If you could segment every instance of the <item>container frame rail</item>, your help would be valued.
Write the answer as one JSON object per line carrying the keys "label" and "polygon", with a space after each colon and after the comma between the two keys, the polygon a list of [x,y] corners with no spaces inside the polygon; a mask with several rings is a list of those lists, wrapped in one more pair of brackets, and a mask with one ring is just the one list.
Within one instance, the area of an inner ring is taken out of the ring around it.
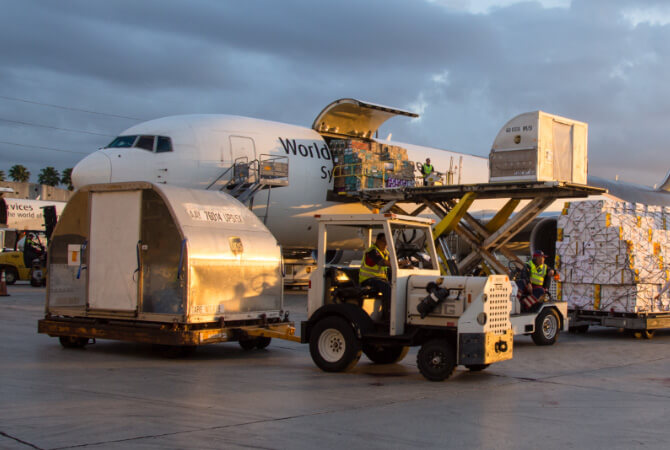
{"label": "container frame rail", "polygon": [[[522,262],[506,245],[515,236],[558,199],[584,198],[605,193],[605,189],[567,182],[549,181],[532,181],[526,182],[487,183],[433,186],[364,189],[345,197],[329,191],[328,200],[337,201],[360,201],[371,210],[415,216],[428,209],[441,220],[434,227],[433,232],[438,248],[438,254],[443,261],[453,261],[446,243],[446,236],[454,232],[472,247],[472,252],[456,263],[444,264],[441,269],[444,274],[458,275],[470,273],[480,264],[486,273],[508,274],[508,268],[496,257],[497,252],[510,261]],[[467,212],[474,200],[509,199],[486,224]],[[524,200],[529,201],[515,214],[516,208]],[[411,212],[402,208],[408,205],[415,205]]]}
{"label": "container frame rail", "polygon": [[38,321],[38,332],[59,338],[64,347],[84,347],[90,340],[105,339],[159,345],[176,349],[185,349],[202,345],[238,341],[243,348],[245,342],[254,342],[259,348],[269,344],[271,337],[300,343],[300,337],[295,336],[295,322],[285,321],[261,321],[255,320],[226,323],[222,321],[213,323],[191,324],[134,321],[94,318],[51,316]]}
{"label": "container frame rail", "polygon": [[571,332],[585,333],[589,327],[594,325],[606,327],[622,329],[637,338],[652,339],[656,330],[670,328],[670,312],[648,312],[640,313],[570,309],[568,313]]}

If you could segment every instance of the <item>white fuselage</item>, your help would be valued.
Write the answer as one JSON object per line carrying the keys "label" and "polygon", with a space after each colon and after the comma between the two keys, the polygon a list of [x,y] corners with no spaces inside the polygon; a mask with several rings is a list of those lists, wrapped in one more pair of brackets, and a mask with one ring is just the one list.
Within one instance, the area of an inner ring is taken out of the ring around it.
{"label": "white fuselage", "polygon": [[[332,155],[323,137],[315,131],[309,128],[256,119],[224,115],[188,115],[163,118],[139,124],[124,131],[120,136],[135,135],[169,136],[172,142],[172,152],[157,153],[139,148],[104,148],[83,159],[73,170],[72,179],[75,187],[96,183],[131,181],[146,181],[171,184],[192,188],[206,188],[234,163],[235,159],[246,156],[250,161],[265,155],[289,156],[289,186],[259,192],[254,199],[254,212],[261,217],[267,216],[266,224],[285,248],[314,248],[317,238],[313,214],[362,213],[370,211],[359,203],[326,202],[327,191],[333,188],[333,164]],[[429,157],[437,171],[447,171],[450,167],[458,171],[454,182],[469,183],[487,182],[488,176],[488,159],[444,150],[407,144],[398,144],[407,149],[409,159],[419,164]]]}

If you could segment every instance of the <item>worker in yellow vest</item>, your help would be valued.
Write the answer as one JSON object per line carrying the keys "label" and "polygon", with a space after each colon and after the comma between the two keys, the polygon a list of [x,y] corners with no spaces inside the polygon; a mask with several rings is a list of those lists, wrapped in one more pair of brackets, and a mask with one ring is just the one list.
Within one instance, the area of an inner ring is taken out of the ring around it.
{"label": "worker in yellow vest", "polygon": [[434,183],[427,180],[428,177],[433,173],[434,169],[431,163],[431,162],[430,158],[427,158],[425,163],[422,165],[421,170],[422,175],[424,182],[424,186],[432,186]]}
{"label": "worker in yellow vest", "polygon": [[359,284],[364,287],[369,286],[376,291],[381,293],[383,305],[382,310],[384,319],[387,319],[390,314],[389,308],[391,295],[391,285],[388,279],[388,269],[391,265],[389,259],[385,234],[381,232],[377,234],[375,242],[366,250],[362,259],[359,274]]}

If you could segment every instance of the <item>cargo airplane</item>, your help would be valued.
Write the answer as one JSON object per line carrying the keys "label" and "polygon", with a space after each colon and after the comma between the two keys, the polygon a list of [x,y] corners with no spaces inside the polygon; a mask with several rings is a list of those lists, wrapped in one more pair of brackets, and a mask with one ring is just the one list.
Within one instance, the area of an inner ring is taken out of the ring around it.
{"label": "cargo airplane", "polygon": [[[138,124],[124,131],[107,146],[87,156],[74,167],[71,179],[76,187],[96,183],[139,181],[173,184],[185,187],[207,189],[233,173],[229,169],[240,157],[252,162],[263,155],[287,157],[289,162],[289,182],[287,187],[260,191],[254,199],[253,211],[265,220],[268,227],[285,249],[315,249],[317,236],[313,218],[315,213],[361,213],[369,212],[362,204],[327,201],[327,191],[333,189],[334,156],[329,145],[333,139],[361,139],[406,148],[409,160],[418,166],[429,157],[436,170],[450,173],[454,184],[488,183],[488,158],[375,138],[378,128],[393,116],[418,117],[415,113],[352,99],[340,99],[327,106],[317,117],[310,128],[263,120],[229,115],[187,115],[166,117]],[[562,202],[549,210],[549,215],[534,224],[536,236],[547,227],[556,226],[555,217],[563,206]],[[470,208],[478,214],[485,215],[498,211],[501,200],[479,200]],[[670,205],[669,183],[667,178],[661,189],[648,192],[657,204]],[[623,193],[645,191],[643,187],[631,188],[618,183]],[[598,187],[600,179],[590,178],[589,182]]]}

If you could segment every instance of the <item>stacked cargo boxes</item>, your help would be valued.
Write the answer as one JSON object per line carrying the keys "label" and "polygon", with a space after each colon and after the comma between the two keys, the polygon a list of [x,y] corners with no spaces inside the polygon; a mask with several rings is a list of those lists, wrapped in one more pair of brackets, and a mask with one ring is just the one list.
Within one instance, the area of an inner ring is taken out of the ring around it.
{"label": "stacked cargo boxes", "polygon": [[334,188],[336,192],[354,192],[364,189],[387,187],[414,186],[414,163],[408,160],[406,149],[396,146],[354,139],[339,139],[330,141],[329,146],[333,155],[334,169],[333,175],[334,181]]}
{"label": "stacked cargo boxes", "polygon": [[560,296],[573,309],[636,313],[670,311],[670,298],[667,293],[658,300],[654,299],[663,284],[668,280],[670,267],[666,263],[670,255],[670,208],[666,208],[614,201],[586,201],[567,204],[558,221],[558,236],[556,246],[556,267],[561,275]]}

